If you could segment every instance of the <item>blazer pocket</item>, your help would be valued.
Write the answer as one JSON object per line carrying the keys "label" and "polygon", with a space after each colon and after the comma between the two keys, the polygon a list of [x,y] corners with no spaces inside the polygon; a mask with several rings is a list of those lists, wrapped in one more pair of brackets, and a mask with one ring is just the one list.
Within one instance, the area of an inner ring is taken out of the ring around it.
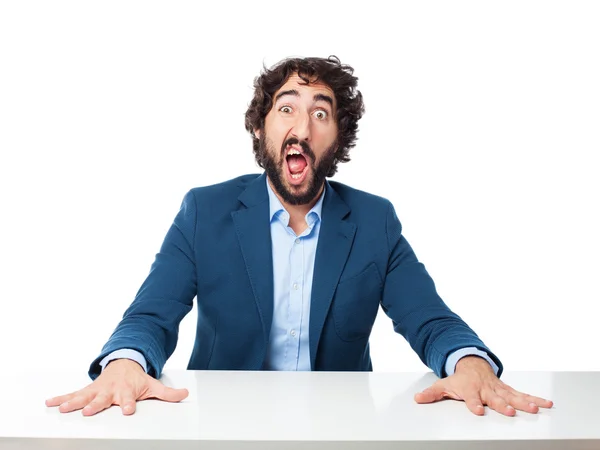
{"label": "blazer pocket", "polygon": [[382,283],[380,275],[375,264],[371,263],[364,271],[339,283],[333,298],[332,310],[336,333],[342,340],[350,342],[366,338],[369,336],[376,317],[381,297]]}

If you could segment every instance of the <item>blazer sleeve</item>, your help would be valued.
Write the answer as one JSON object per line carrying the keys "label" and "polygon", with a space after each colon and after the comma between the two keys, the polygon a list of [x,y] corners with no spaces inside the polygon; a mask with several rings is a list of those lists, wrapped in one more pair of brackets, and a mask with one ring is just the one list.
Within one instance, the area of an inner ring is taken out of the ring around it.
{"label": "blazer sleeve", "polygon": [[193,191],[189,191],[184,197],[180,209],[168,231],[159,252],[156,256],[148,275],[138,291],[132,303],[125,312],[122,319],[103,348],[100,355],[92,362],[88,374],[94,380],[101,372],[100,362],[107,355],[116,350],[127,348],[139,351],[148,362],[148,374],[156,378],[160,377],[164,365],[175,349],[177,341],[180,322],[192,308],[197,289],[197,285],[194,246],[197,215],[196,199]]}
{"label": "blazer sleeve", "polygon": [[474,347],[486,352],[499,368],[498,377],[502,373],[503,367],[499,359],[484,344],[478,336],[458,315],[451,311],[437,293],[434,283],[424,266],[417,258],[411,247],[403,235],[401,226],[391,202],[385,219],[389,253],[387,271],[382,299],[382,309],[393,321],[394,330],[405,338],[424,364],[433,370],[438,377],[446,377],[445,364],[448,356],[456,350],[466,347]]}

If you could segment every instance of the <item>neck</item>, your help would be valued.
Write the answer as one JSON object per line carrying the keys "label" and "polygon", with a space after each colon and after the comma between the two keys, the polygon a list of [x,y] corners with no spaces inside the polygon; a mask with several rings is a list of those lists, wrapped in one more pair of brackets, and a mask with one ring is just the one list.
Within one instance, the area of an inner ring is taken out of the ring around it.
{"label": "neck", "polygon": [[290,214],[290,222],[295,222],[300,220],[304,221],[306,215],[315,205],[322,194],[324,189],[324,182],[318,192],[318,193],[309,203],[301,205],[295,205],[287,203],[283,199],[275,189],[270,179],[267,177],[270,186],[272,190],[283,206],[286,211]]}

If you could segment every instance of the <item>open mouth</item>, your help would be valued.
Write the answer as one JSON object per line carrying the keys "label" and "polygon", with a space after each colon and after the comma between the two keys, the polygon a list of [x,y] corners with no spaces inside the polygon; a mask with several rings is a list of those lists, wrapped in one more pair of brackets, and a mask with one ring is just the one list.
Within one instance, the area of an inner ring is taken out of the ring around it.
{"label": "open mouth", "polygon": [[288,181],[294,185],[298,185],[302,183],[306,177],[308,170],[308,161],[304,154],[299,150],[293,147],[290,147],[285,158],[286,160],[286,170]]}

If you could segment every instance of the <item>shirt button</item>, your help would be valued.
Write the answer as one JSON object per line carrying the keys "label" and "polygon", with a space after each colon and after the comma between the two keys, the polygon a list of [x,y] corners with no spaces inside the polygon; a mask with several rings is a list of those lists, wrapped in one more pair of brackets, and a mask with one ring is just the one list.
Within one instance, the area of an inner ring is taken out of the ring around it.
{"label": "shirt button", "polygon": [[291,330],[290,334],[294,337],[296,336],[296,332],[295,330]]}
{"label": "shirt button", "polygon": [[300,243],[300,239],[298,237],[295,241],[296,244],[299,244]]}
{"label": "shirt button", "polygon": [[293,285],[293,289],[296,290],[298,290],[298,284],[294,283]]}

